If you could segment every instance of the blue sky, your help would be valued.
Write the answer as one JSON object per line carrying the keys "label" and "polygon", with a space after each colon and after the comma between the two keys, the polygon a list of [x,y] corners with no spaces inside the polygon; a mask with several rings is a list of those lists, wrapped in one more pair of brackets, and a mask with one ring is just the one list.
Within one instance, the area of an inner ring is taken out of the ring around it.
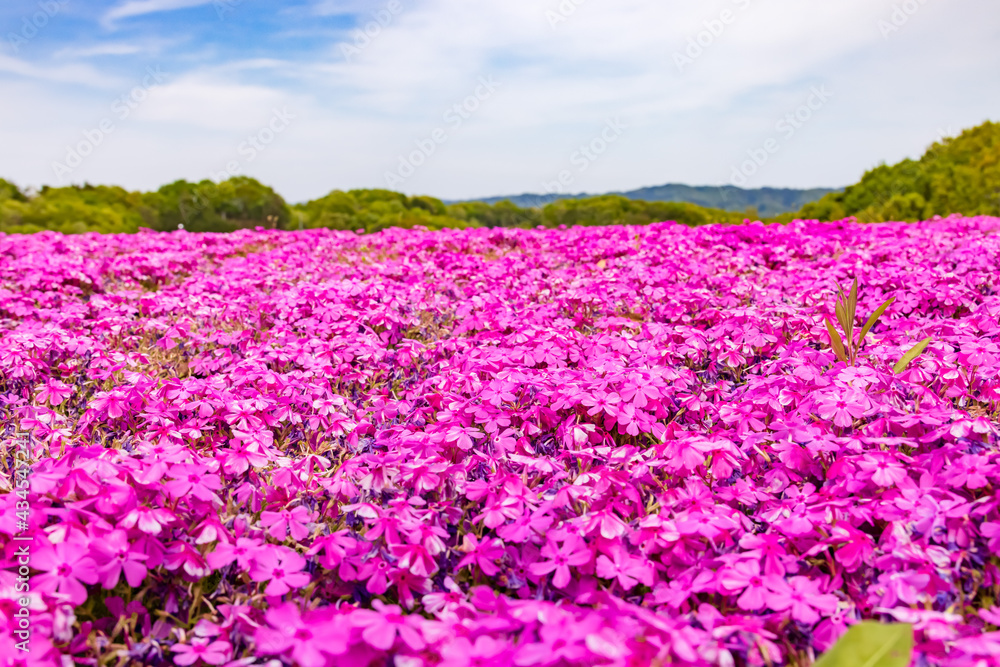
{"label": "blue sky", "polygon": [[842,186],[879,162],[917,156],[934,140],[989,119],[1000,120],[1000,15],[994,0],[712,0],[697,2],[634,0],[188,0],[5,0],[0,5],[0,176],[24,186],[93,182],[150,190],[170,181],[247,174],[272,185],[291,202],[317,197],[335,188],[383,187],[451,199],[540,191],[600,192],[667,183],[795,187]]}

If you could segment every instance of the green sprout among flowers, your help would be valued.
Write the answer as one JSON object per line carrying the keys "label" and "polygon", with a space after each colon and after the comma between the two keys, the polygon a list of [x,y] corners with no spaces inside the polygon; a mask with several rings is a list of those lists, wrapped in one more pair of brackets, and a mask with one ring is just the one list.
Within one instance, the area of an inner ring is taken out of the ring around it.
{"label": "green sprout among flowers", "polygon": [[[849,294],[845,294],[843,289],[839,284],[835,308],[836,317],[844,334],[843,338],[828,318],[824,318],[833,350],[839,360],[851,366],[855,366],[864,338],[888,307],[895,301],[895,297],[891,297],[881,304],[868,318],[855,342],[854,335],[858,294],[858,283],[855,277]],[[894,367],[894,373],[899,374],[924,350],[933,338],[929,337],[918,343],[906,353]]]}

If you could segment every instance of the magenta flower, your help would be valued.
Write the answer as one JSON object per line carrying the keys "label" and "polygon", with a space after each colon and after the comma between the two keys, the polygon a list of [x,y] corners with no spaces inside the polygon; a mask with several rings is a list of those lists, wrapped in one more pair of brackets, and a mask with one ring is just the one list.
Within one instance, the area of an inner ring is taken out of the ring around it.
{"label": "magenta flower", "polygon": [[357,569],[357,578],[365,582],[365,586],[368,591],[376,595],[380,595],[386,592],[389,586],[389,579],[393,569],[392,565],[384,558],[380,555],[376,555],[363,562]]}
{"label": "magenta flower", "polygon": [[362,637],[366,643],[375,648],[384,651],[388,651],[395,645],[397,638],[412,651],[421,651],[426,644],[419,630],[419,625],[402,614],[401,608],[395,605],[386,605],[376,599],[372,603],[373,610],[358,610],[352,616],[352,621],[362,628]]}
{"label": "magenta flower", "polygon": [[168,510],[160,508],[152,508],[140,506],[131,510],[123,519],[121,525],[125,528],[130,528],[135,527],[145,533],[152,535],[157,535],[161,533],[164,527],[168,526],[175,520],[175,516]]}
{"label": "magenta flower", "polygon": [[116,392],[98,392],[91,401],[91,406],[97,410],[106,413],[110,419],[114,419],[122,417],[126,409],[128,409],[128,403],[124,396]]}
{"label": "magenta flower", "polygon": [[784,580],[773,574],[761,574],[759,560],[743,560],[735,563],[732,567],[720,572],[719,582],[724,590],[741,593],[737,600],[737,605],[742,609],[750,611],[760,611],[766,607],[771,596],[778,590],[784,590]]}
{"label": "magenta flower", "polygon": [[212,641],[208,639],[195,637],[189,644],[175,644],[172,648],[175,654],[173,660],[175,664],[185,666],[194,664],[200,660],[211,665],[221,665],[228,660],[232,649],[228,642],[219,640]]}
{"label": "magenta flower", "polygon": [[840,524],[831,529],[831,539],[843,544],[836,552],[836,558],[839,563],[843,564],[846,570],[850,572],[855,571],[870,560],[874,550],[873,540],[869,535],[848,525]]}
{"label": "magenta flower", "polygon": [[867,415],[872,408],[871,402],[861,391],[851,390],[838,394],[825,394],[817,401],[817,410],[820,417],[832,421],[836,426],[849,427],[853,425],[854,421]]}
{"label": "magenta flower", "polygon": [[457,638],[454,642],[446,644],[441,650],[442,660],[439,667],[474,667],[479,666],[509,664],[509,646],[504,642],[482,634],[473,642],[463,637]]}
{"label": "magenta flower", "polygon": [[129,541],[124,530],[115,530],[99,539],[94,541],[93,548],[100,564],[98,569],[103,587],[107,589],[114,589],[123,573],[128,584],[134,588],[139,587],[147,574],[145,562],[149,557],[145,554],[134,550]]}
{"label": "magenta flower", "polygon": [[632,590],[638,582],[648,586],[652,586],[654,582],[655,571],[653,566],[646,560],[630,556],[622,546],[619,545],[611,550],[612,557],[602,554],[597,557],[596,566],[597,576],[606,579],[616,579],[624,591]]}
{"label": "magenta flower", "polygon": [[51,380],[42,386],[37,395],[37,400],[42,403],[47,402],[54,406],[60,405],[66,398],[74,393],[74,389],[70,386],[58,380]]}
{"label": "magenta flower", "polygon": [[467,554],[458,562],[457,567],[461,568],[471,564],[478,565],[482,572],[488,576],[493,576],[500,572],[496,562],[505,555],[502,540],[494,538],[489,538],[481,540],[471,533],[467,533],[464,537],[460,550]]}
{"label": "magenta flower", "polygon": [[498,498],[492,496],[492,502],[488,504],[484,512],[476,516],[473,520],[477,521],[482,520],[485,526],[489,528],[495,528],[504,524],[509,519],[515,519],[521,515],[523,511],[521,502],[518,499],[510,497]]}
{"label": "magenta flower", "polygon": [[297,553],[285,547],[277,546],[265,546],[257,551],[253,558],[249,573],[253,580],[259,582],[267,582],[265,594],[274,596],[284,594],[295,588],[305,587],[311,580],[309,574],[302,571],[306,565],[306,560]]}
{"label": "magenta flower", "polygon": [[437,564],[433,556],[423,545],[418,544],[416,545],[397,545],[392,548],[392,553],[398,560],[398,566],[407,570],[419,577],[428,577],[437,572],[438,568]]}
{"label": "magenta flower", "polygon": [[499,527],[497,531],[498,536],[506,542],[517,543],[523,543],[538,535],[544,534],[552,524],[553,520],[549,515],[542,511],[538,511],[530,514],[522,514],[512,522]]}
{"label": "magenta flower", "polygon": [[303,667],[320,667],[327,664],[329,658],[344,654],[347,650],[351,626],[346,622],[349,617],[332,615],[323,611],[317,611],[301,614],[297,606],[290,602],[271,607],[265,614],[267,624],[258,628],[255,634],[255,641],[259,649],[266,654],[287,653],[295,662]]}
{"label": "magenta flower", "polygon": [[477,429],[471,427],[453,426],[449,430],[445,437],[446,442],[454,442],[460,449],[468,451],[472,449],[475,444],[475,440],[483,438],[484,436],[483,432]]}
{"label": "magenta flower", "polygon": [[201,578],[209,572],[203,555],[193,546],[184,542],[177,541],[168,549],[164,557],[164,566],[171,571],[181,569],[192,578]]}
{"label": "magenta flower", "polygon": [[973,367],[977,366],[994,367],[1000,358],[1000,347],[996,343],[991,341],[980,340],[973,342],[963,342],[961,345],[960,358],[965,365]]}
{"label": "magenta flower", "polygon": [[94,584],[99,581],[100,575],[94,560],[87,552],[86,544],[60,542],[46,545],[31,555],[30,565],[41,572],[31,579],[32,589],[40,592],[63,595],[74,605],[83,604],[88,597],[84,584]]}
{"label": "magenta flower", "polygon": [[[305,666],[394,664],[400,667],[779,664],[828,650],[855,618],[884,617],[915,624],[914,664],[993,664],[1000,618],[989,589],[1000,580],[1000,374],[1000,218],[956,216],[918,223],[813,222],[689,226],[673,223],[535,229],[487,226],[484,208],[457,206],[482,227],[428,231],[443,220],[433,200],[356,190],[307,203],[309,223],[335,226],[366,211],[397,228],[362,234],[330,229],[73,235],[0,233],[0,413],[7,424],[0,528],[10,566],[2,572],[0,662],[105,664],[117,661],[246,667],[267,662]],[[888,297],[897,297],[863,340],[855,363],[835,362],[826,327],[835,285],[859,279],[856,329]],[[228,220],[253,214],[252,182],[219,184],[235,198],[176,183],[144,203],[179,201],[185,210],[222,199]],[[53,195],[114,200],[125,216],[140,201],[133,194],[85,188],[10,200],[10,184],[0,183],[0,210],[36,210]],[[22,657],[12,635],[22,606],[30,609],[32,651]],[[530,215],[565,220],[584,211],[571,201]],[[899,374],[893,371],[905,351],[929,336],[934,341]],[[143,589],[94,607],[98,586]],[[500,206],[491,211],[511,223],[517,211]]]}
{"label": "magenta flower", "polygon": [[581,538],[573,536],[568,536],[559,547],[552,541],[547,542],[541,551],[541,556],[544,560],[533,563],[529,566],[529,571],[536,576],[545,576],[554,571],[552,582],[556,588],[564,588],[571,582],[571,574],[570,567],[579,567],[591,561],[592,555]]}
{"label": "magenta flower", "polygon": [[195,465],[176,465],[171,467],[169,474],[172,479],[163,484],[163,488],[174,498],[183,498],[189,495],[206,502],[214,501],[218,502],[219,499],[215,492],[223,487],[218,476],[209,472],[205,466]]}
{"label": "magenta flower", "polygon": [[788,610],[793,619],[808,625],[813,625],[819,621],[822,615],[832,614],[838,608],[838,601],[836,596],[820,592],[821,582],[802,576],[795,576],[766,596],[768,606],[776,611],[783,611]]}
{"label": "magenta flower", "polygon": [[908,478],[905,468],[894,460],[887,454],[882,453],[868,454],[858,463],[860,469],[870,474],[872,481],[876,484],[883,487],[897,486],[905,482]]}
{"label": "magenta flower", "polygon": [[205,555],[208,566],[215,570],[220,569],[235,561],[239,569],[246,572],[250,570],[254,557],[263,544],[260,540],[242,537],[237,539],[235,543],[219,542],[213,551]]}
{"label": "magenta flower", "polygon": [[312,519],[311,513],[305,507],[297,506],[291,510],[282,510],[278,512],[264,511],[261,515],[261,525],[268,529],[268,533],[276,540],[284,540],[289,531],[293,539],[297,541],[303,541],[309,534],[309,529],[307,525]]}

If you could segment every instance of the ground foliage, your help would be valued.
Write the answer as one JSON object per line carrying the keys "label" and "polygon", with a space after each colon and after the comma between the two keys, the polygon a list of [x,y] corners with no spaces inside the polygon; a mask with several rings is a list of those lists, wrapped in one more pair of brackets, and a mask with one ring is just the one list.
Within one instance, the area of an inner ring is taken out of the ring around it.
{"label": "ground foliage", "polygon": [[[997,409],[1000,398],[1000,218],[955,218],[911,224],[793,223],[787,225],[579,227],[563,230],[391,230],[372,235],[324,230],[112,235],[0,235],[0,391],[8,436],[17,428],[32,435],[31,510],[18,517],[14,491],[0,496],[0,545],[11,560],[16,532],[31,536],[32,665],[82,664],[383,665],[808,665],[860,619],[912,623],[918,665],[995,665],[1000,651],[1000,513]],[[846,362],[837,359],[825,324],[834,318],[838,287],[856,280],[859,319],[894,298]],[[0,665],[14,664],[15,574],[0,574]],[[899,374],[892,369],[917,341],[932,342]],[[5,452],[1,482],[10,491],[12,451]]]}

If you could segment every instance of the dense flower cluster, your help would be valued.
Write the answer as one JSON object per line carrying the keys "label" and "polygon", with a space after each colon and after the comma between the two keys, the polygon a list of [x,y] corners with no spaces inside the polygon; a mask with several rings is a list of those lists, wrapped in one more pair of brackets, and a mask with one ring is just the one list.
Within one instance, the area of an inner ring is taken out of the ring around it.
{"label": "dense flower cluster", "polygon": [[[951,218],[915,224],[796,223],[691,229],[671,223],[637,227],[379,233],[243,231],[227,235],[168,234],[0,236],[0,392],[7,443],[18,430],[32,435],[30,524],[19,531],[10,475],[13,451],[4,452],[0,524],[5,566],[15,562],[15,533],[31,535],[31,654],[15,650],[16,566],[0,574],[0,665],[120,664],[358,666],[807,665],[860,618],[914,623],[919,665],[996,665],[1000,650],[1000,429],[1000,218]],[[866,339],[855,367],[837,361],[825,332],[838,284],[861,283],[859,317],[897,297]],[[898,376],[891,368],[916,341],[934,342]]]}

